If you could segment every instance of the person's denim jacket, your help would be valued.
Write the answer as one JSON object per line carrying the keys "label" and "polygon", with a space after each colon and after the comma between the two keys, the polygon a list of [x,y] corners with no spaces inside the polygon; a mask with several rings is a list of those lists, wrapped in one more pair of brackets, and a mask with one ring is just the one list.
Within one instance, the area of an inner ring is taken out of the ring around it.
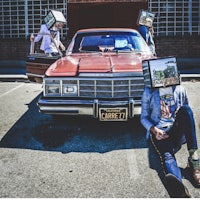
{"label": "person's denim jacket", "polygon": [[154,55],[156,54],[155,49],[155,44],[152,36],[150,32],[149,28],[143,25],[140,25],[138,30],[139,32],[142,36],[147,44]]}
{"label": "person's denim jacket", "polygon": [[[141,116],[140,120],[142,124],[146,129],[147,130],[147,134],[146,138],[148,139],[150,134],[150,128],[157,125],[161,117],[160,102],[159,88],[154,89],[148,88],[150,87],[145,87],[142,98],[142,109]],[[188,99],[187,94],[185,88],[180,85],[176,86],[172,86],[174,94],[174,97],[176,109],[184,105],[188,105]]]}

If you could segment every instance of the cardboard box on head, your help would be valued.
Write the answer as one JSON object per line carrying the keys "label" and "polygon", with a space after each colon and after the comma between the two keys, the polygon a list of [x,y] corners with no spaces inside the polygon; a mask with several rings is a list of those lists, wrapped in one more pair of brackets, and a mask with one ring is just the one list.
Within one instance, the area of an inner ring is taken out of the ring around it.
{"label": "cardboard box on head", "polygon": [[137,24],[144,25],[148,27],[152,27],[155,16],[155,14],[151,12],[144,10],[140,10],[139,15],[137,20]]}
{"label": "cardboard box on head", "polygon": [[45,15],[44,21],[46,24],[49,30],[50,29],[56,24],[54,23],[60,22],[66,24],[66,20],[62,12],[55,10],[50,10],[46,16]]}
{"label": "cardboard box on head", "polygon": [[174,57],[164,57],[162,58],[153,59],[145,60],[142,63],[143,70],[144,80],[145,85],[151,88],[159,88],[166,87],[174,85],[179,85],[180,83],[180,77],[178,72],[176,58]]}

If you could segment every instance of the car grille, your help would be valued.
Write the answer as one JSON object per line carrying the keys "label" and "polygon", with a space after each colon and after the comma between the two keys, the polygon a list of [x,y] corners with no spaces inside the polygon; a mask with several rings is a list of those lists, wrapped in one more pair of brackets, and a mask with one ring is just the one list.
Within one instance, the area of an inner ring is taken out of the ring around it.
{"label": "car grille", "polygon": [[143,90],[144,90],[144,79],[141,77],[130,77],[125,79],[113,78],[105,79],[85,80],[79,79],[79,95],[80,97],[99,98],[126,98],[128,97],[141,98]]}
{"label": "car grille", "polygon": [[44,78],[45,88],[48,88],[49,85],[53,86],[58,87],[58,93],[50,94],[52,93],[44,93],[45,96],[54,97],[67,97],[68,95],[64,93],[63,87],[64,88],[66,88],[66,86],[71,85],[77,85],[78,92],[77,96],[68,96],[71,97],[87,98],[112,99],[114,98],[119,99],[128,98],[132,98],[135,100],[141,100],[141,98],[144,88],[144,80],[143,76],[132,76],[108,77],[99,77],[95,76],[97,77],[89,77],[67,78]]}

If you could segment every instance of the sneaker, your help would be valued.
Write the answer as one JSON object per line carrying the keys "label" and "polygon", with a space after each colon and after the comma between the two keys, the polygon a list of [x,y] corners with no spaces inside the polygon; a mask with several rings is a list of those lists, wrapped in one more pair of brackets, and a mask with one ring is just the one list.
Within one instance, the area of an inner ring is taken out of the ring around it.
{"label": "sneaker", "polygon": [[177,177],[172,174],[168,173],[165,177],[167,189],[169,194],[171,198],[191,198],[191,195],[190,195],[188,190],[184,185]]}
{"label": "sneaker", "polygon": [[200,185],[200,159],[196,160],[191,159],[193,158],[188,158],[188,165],[191,171],[192,177],[195,182],[195,185],[196,183],[199,187]]}

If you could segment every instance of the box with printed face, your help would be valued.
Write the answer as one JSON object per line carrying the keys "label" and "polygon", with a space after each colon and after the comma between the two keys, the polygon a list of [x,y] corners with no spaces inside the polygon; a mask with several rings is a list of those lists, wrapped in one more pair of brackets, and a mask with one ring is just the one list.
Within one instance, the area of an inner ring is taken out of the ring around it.
{"label": "box with printed face", "polygon": [[152,27],[155,16],[155,14],[151,12],[144,10],[140,10],[139,15],[137,22],[138,24],[147,26],[148,27]]}
{"label": "box with printed face", "polygon": [[143,61],[142,63],[144,79],[145,85],[152,88],[166,87],[169,86],[176,85],[180,84],[180,77],[178,72],[176,58],[174,57],[166,57],[164,58],[152,59]]}
{"label": "box with printed face", "polygon": [[54,10],[50,10],[44,19],[44,21],[46,24],[49,30],[56,22],[58,22],[66,23],[66,20],[62,12]]}

